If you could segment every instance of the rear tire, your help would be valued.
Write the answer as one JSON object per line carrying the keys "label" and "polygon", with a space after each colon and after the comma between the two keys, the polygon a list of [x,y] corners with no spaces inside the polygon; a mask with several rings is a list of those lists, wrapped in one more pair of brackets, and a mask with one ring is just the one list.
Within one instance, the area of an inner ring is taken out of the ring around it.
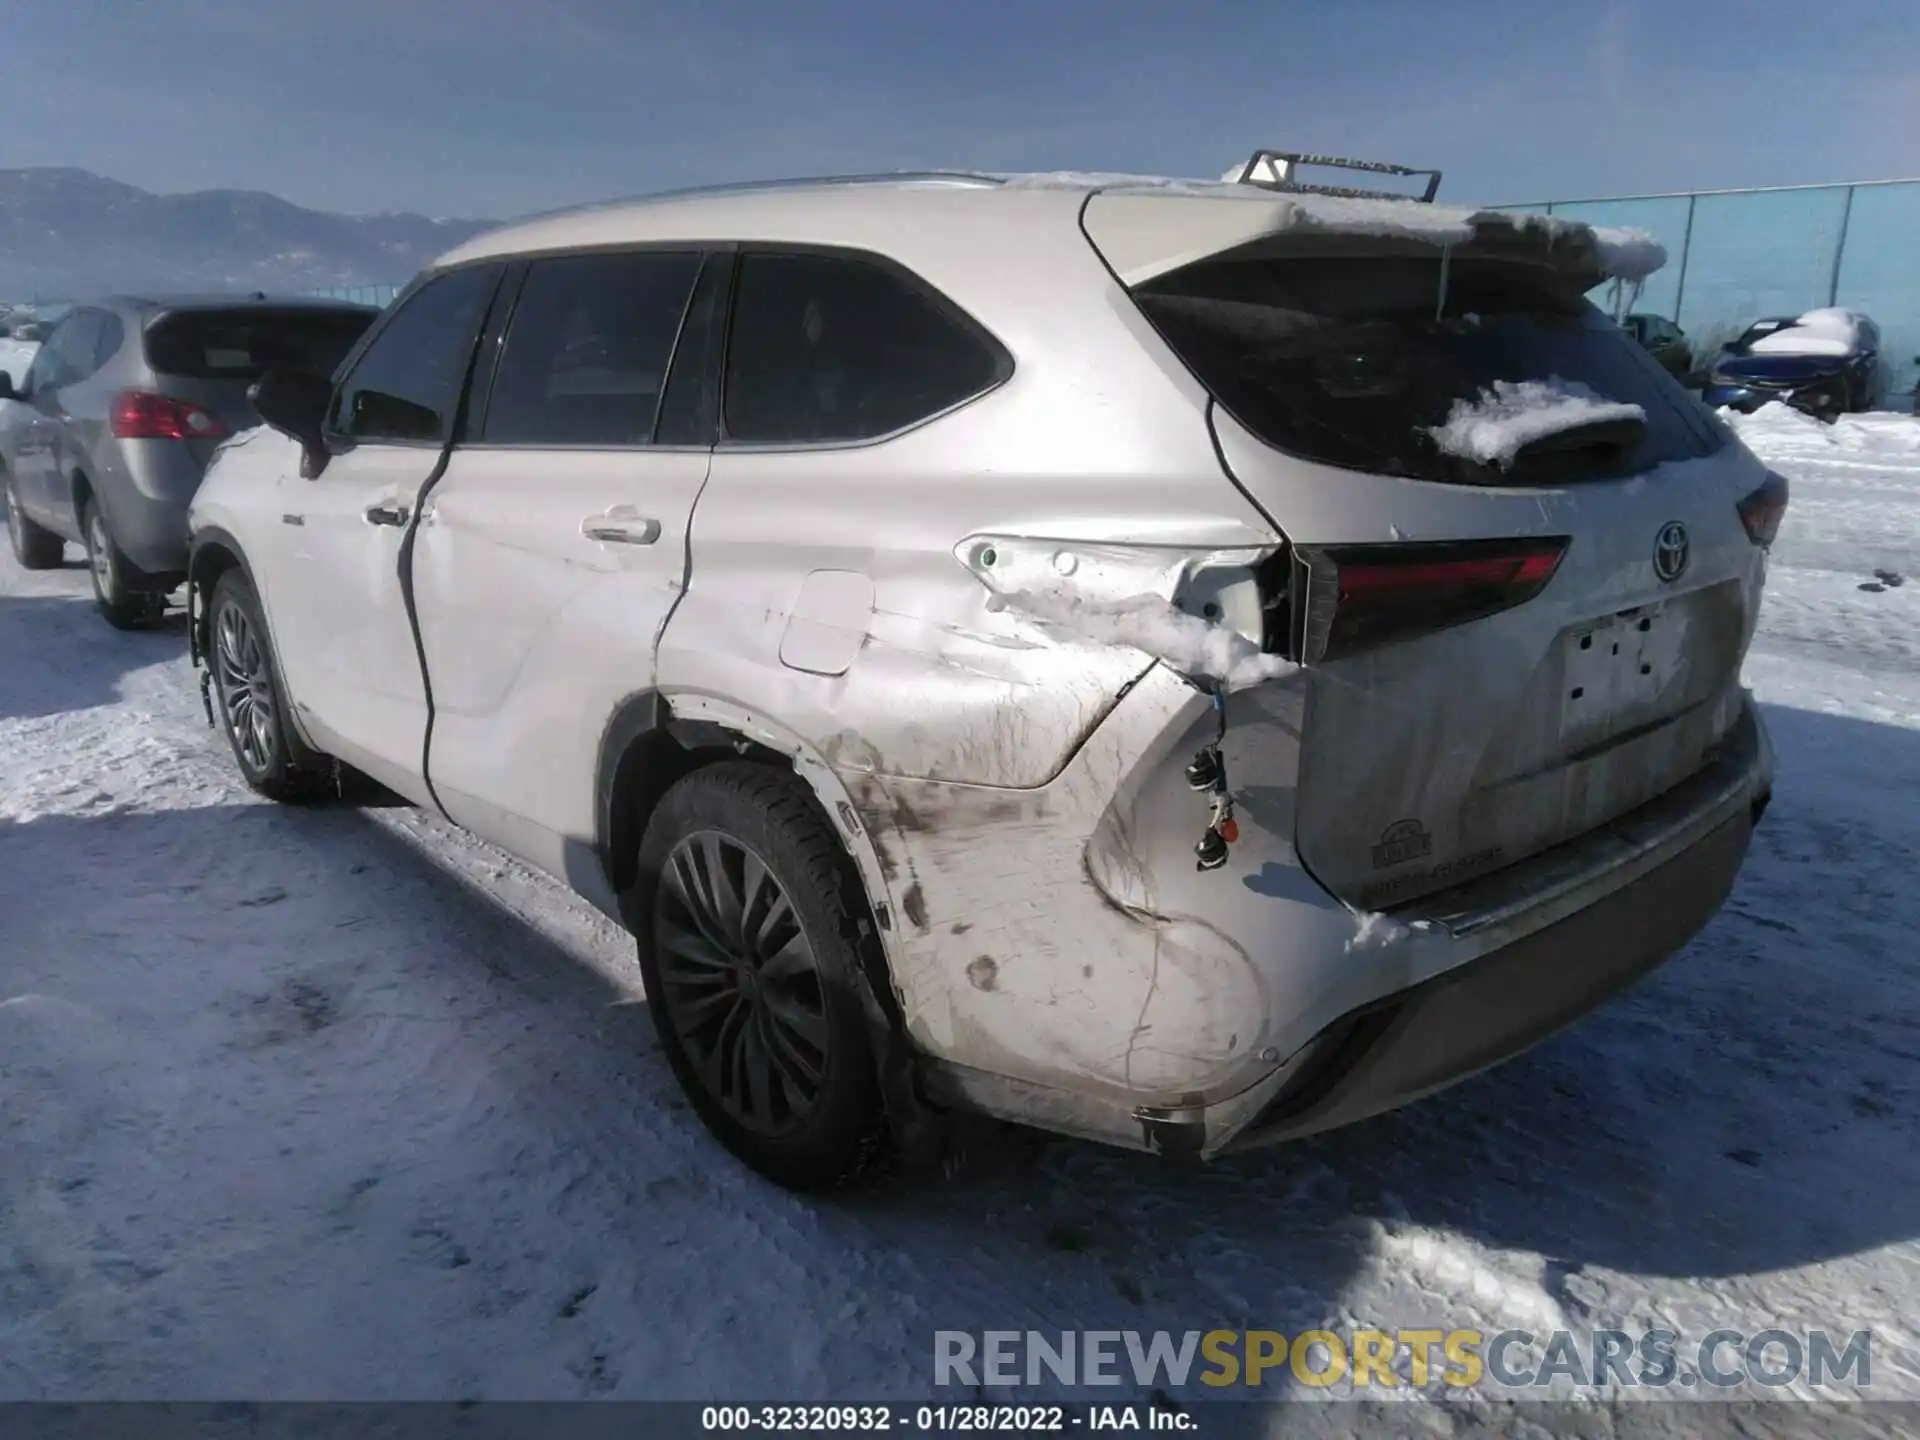
{"label": "rear tire", "polygon": [[254,791],[279,802],[298,803],[322,798],[329,789],[328,761],[301,742],[287,721],[284,694],[259,601],[243,572],[233,568],[218,578],[209,606],[207,659],[218,720],[244,780]]}
{"label": "rear tire", "polygon": [[26,570],[45,570],[58,567],[64,559],[64,543],[60,536],[30,520],[20,505],[11,475],[4,475],[5,502],[11,546],[18,563]]}
{"label": "rear tire", "polygon": [[122,631],[149,628],[164,615],[165,596],[132,587],[133,569],[115,541],[97,499],[90,496],[82,503],[81,526],[97,606],[109,624]]}
{"label": "rear tire", "polygon": [[887,1133],[865,1008],[861,998],[858,884],[834,835],[795,776],[749,762],[728,762],[699,770],[678,781],[662,799],[641,840],[634,891],[639,959],[653,1021],[663,1052],[697,1114],[726,1149],[773,1182],[801,1192],[828,1189],[858,1178],[883,1157]]}

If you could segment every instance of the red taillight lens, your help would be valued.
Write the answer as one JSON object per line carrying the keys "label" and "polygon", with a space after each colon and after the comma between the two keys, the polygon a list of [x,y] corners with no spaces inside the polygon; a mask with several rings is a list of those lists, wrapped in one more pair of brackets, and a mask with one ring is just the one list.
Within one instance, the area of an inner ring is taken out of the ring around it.
{"label": "red taillight lens", "polygon": [[1769,548],[1776,537],[1788,507],[1789,487],[1786,478],[1774,472],[1769,472],[1766,482],[1739,502],[1737,510],[1751,541],[1762,548]]}
{"label": "red taillight lens", "polygon": [[199,406],[167,396],[145,392],[124,392],[116,397],[111,414],[112,433],[119,439],[218,439],[227,437],[227,427],[211,412]]}
{"label": "red taillight lens", "polygon": [[1540,594],[1557,571],[1569,543],[1566,537],[1336,547],[1295,552],[1292,575],[1291,636],[1285,651],[1305,663],[1338,658],[1368,648],[1467,623],[1517,606]]}

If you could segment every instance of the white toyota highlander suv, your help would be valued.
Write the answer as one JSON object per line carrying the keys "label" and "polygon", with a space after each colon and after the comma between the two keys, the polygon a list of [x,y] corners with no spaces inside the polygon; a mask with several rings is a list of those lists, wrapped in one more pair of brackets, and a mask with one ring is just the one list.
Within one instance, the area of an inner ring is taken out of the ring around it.
{"label": "white toyota highlander suv", "polygon": [[348,765],[549,872],[632,930],[662,1047],[705,1123],[746,1162],[794,1187],[830,1185],[962,1108],[1173,1156],[1201,1156],[1341,1125],[1417,1098],[1522,1050],[1649,971],[1714,916],[1770,792],[1771,752],[1740,673],[1786,488],[1584,296],[1661,263],[1645,238],[1548,220],[1264,184],[951,173],[759,185],[607,205],[513,225],[451,252],[398,297],[331,379],[274,372],[254,392],[263,427],[227,442],[192,505],[193,653],[246,780],[278,800],[317,795]]}

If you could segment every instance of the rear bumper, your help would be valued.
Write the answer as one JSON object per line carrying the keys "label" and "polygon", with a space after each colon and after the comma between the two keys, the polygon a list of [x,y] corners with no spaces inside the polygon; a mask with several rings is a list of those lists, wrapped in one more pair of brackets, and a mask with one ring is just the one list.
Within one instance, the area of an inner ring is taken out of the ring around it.
{"label": "rear bumper", "polygon": [[1726,899],[1748,849],[1753,813],[1741,810],[1727,819],[1691,849],[1571,917],[1335,1023],[1320,1039],[1307,1063],[1234,1140],[1232,1148],[1244,1148],[1333,1129],[1408,1104],[1515,1056],[1595,1009],[1667,960],[1711,920]]}
{"label": "rear bumper", "polygon": [[1229,1135],[1209,1134],[1207,1150],[1249,1148],[1335,1128],[1408,1104],[1515,1056],[1593,1010],[1674,955],[1716,915],[1732,888],[1748,849],[1753,826],[1771,798],[1773,756],[1759,717],[1749,707],[1721,755],[1695,778],[1601,832],[1462,891],[1430,898],[1398,916],[1404,921],[1443,929],[1459,942],[1498,928],[1525,931],[1465,963],[1343,1015],[1322,1030],[1260,1099],[1244,1120]]}
{"label": "rear bumper", "polygon": [[[169,581],[183,577],[187,567],[189,507],[205,471],[185,442],[161,440],[119,441],[123,482],[102,496],[118,547],[137,569],[158,580]],[[103,492],[112,481],[102,476]]]}

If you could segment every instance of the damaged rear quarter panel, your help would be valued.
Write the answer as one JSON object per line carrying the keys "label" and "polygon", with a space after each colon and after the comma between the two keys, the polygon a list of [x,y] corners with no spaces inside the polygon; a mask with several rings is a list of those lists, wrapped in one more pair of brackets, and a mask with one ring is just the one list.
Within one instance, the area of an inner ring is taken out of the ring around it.
{"label": "damaged rear quarter panel", "polygon": [[[1162,667],[1147,674],[1051,784],[1020,792],[871,775],[848,777],[848,787],[902,902],[896,979],[910,1033],[921,1049],[944,1060],[1057,1089],[1106,1095],[1118,1104],[1190,1102],[1195,1096],[1233,1087],[1256,1053],[1267,1005],[1261,974],[1239,943],[1200,914],[1160,915],[1130,908],[1105,892],[1088,870],[1087,848],[1104,814],[1138,767],[1159,767],[1173,742],[1211,715],[1204,697]],[[1196,826],[1204,807],[1188,792],[1180,815]]]}
{"label": "damaged rear quarter panel", "polygon": [[[991,235],[904,237],[888,250],[970,310],[1017,358],[1014,376],[997,390],[925,426],[873,445],[779,451],[720,446],[692,520],[690,582],[661,639],[657,671],[662,697],[759,717],[830,767],[858,810],[893,928],[886,938],[894,981],[914,1041],[933,1056],[1041,1083],[1177,1099],[1236,1063],[1246,1041],[1232,1013],[1255,1002],[1243,956],[1200,926],[1174,931],[1110,904],[1087,880],[1083,852],[1106,803],[1168,718],[1206,700],[1134,648],[1076,642],[996,607],[953,550],[969,534],[1213,548],[1274,542],[1273,531],[1220,471],[1198,386],[1136,335],[1143,323],[1070,222],[1059,229],[1057,267],[1032,261],[983,273],[978,248],[1002,243]],[[1153,997],[1187,996],[1200,1020],[1192,1035],[1141,1044]]]}

